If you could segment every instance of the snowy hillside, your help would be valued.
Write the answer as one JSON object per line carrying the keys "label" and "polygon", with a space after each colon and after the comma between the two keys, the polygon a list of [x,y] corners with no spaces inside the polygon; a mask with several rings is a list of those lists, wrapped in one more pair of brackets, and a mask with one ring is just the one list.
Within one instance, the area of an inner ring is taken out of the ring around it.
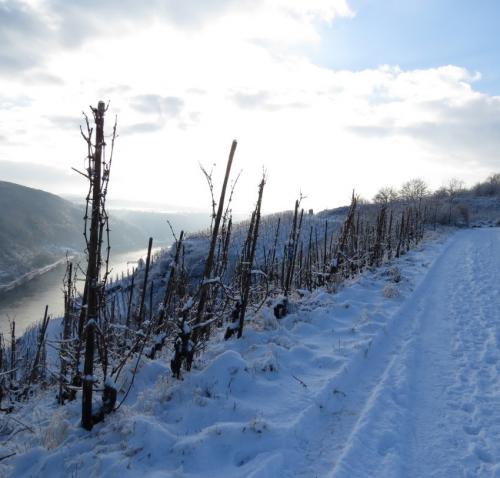
{"label": "snowy hillside", "polygon": [[[67,252],[71,254],[80,253],[84,247],[82,219],[84,214],[83,208],[75,205],[53,194],[0,180],[0,290],[5,287],[16,284],[28,279],[34,274],[39,274],[58,261],[64,260]],[[111,222],[113,246],[116,250],[129,250],[144,246],[146,234],[138,228],[122,220],[113,218]]]}
{"label": "snowy hillside", "polygon": [[[56,410],[52,393],[10,417],[6,415],[2,427],[18,431],[10,441],[4,442],[1,455],[18,454],[0,463],[4,474],[17,477],[40,476],[93,476],[232,477],[329,476],[333,477],[470,476],[489,476],[496,471],[500,454],[497,422],[500,418],[498,376],[500,324],[496,278],[500,262],[500,229],[489,228],[458,231],[450,236],[436,234],[416,250],[378,270],[365,273],[334,295],[318,290],[303,297],[295,312],[278,322],[268,307],[253,318],[242,341],[224,342],[220,333],[181,383],[171,378],[167,355],[151,360],[142,357],[135,383],[122,407],[89,433],[79,428],[80,406],[78,401]],[[120,396],[128,387],[132,363],[122,381]]]}

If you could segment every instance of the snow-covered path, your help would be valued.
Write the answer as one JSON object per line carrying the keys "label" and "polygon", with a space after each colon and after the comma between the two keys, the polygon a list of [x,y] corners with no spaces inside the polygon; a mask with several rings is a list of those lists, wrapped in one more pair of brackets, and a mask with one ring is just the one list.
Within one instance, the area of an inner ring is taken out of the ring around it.
{"label": "snow-covered path", "polygon": [[[373,363],[358,375],[358,384],[353,383],[351,398],[358,395],[361,412],[346,438],[345,446],[333,467],[331,477],[457,477],[500,476],[500,376],[499,372],[500,344],[500,231],[496,229],[478,229],[458,232],[396,318],[392,332],[392,346],[373,358]],[[368,393],[355,389],[369,383]]]}

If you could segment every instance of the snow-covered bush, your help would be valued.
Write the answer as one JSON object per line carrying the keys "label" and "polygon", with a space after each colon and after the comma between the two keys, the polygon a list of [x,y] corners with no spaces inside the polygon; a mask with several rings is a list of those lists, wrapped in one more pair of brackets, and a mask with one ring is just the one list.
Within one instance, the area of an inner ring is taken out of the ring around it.
{"label": "snow-covered bush", "polygon": [[392,282],[397,283],[401,282],[402,278],[401,272],[399,268],[400,267],[395,266],[393,267],[391,267],[388,272],[389,273],[389,277]]}
{"label": "snow-covered bush", "polygon": [[399,289],[396,285],[392,284],[389,284],[384,287],[383,292],[383,296],[386,298],[394,298],[398,297],[400,293]]}
{"label": "snow-covered bush", "polygon": [[47,449],[53,449],[57,447],[65,440],[68,431],[71,426],[69,422],[66,418],[66,410],[61,408],[55,411],[53,415],[50,423],[43,433],[42,438],[42,445]]}
{"label": "snow-covered bush", "polygon": [[266,307],[261,310],[258,317],[257,323],[262,330],[275,330],[279,328],[279,322],[275,317],[271,309]]}
{"label": "snow-covered bush", "polygon": [[254,364],[254,370],[257,372],[278,372],[279,367],[276,355],[270,350],[268,354],[267,354],[261,359],[257,360]]}

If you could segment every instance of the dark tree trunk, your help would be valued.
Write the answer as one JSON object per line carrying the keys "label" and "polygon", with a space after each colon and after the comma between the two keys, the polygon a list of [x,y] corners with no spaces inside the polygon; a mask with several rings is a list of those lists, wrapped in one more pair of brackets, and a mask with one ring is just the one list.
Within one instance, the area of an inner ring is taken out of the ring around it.
{"label": "dark tree trunk", "polygon": [[147,284],[149,273],[151,257],[151,254],[153,239],[151,236],[148,243],[148,250],[145,268],[144,278],[142,291],[141,295],[141,299],[138,317],[138,323],[142,325],[144,317],[144,307],[146,292]]}
{"label": "dark tree trunk", "polygon": [[11,326],[11,349],[10,364],[11,372],[10,377],[11,385],[15,382],[16,378],[16,344],[15,325],[15,321],[12,321]]}
{"label": "dark tree trunk", "polygon": [[245,258],[244,270],[242,284],[243,282],[242,305],[240,310],[238,332],[237,337],[241,339],[243,331],[245,315],[248,304],[249,294],[251,283],[251,278],[257,243],[258,239],[261,214],[261,207],[263,192],[265,184],[265,178],[263,178],[259,186],[259,190],[257,203],[254,216],[253,226],[251,231],[249,249],[248,254]]}
{"label": "dark tree trunk", "polygon": [[99,234],[102,217],[101,212],[101,177],[102,153],[104,142],[104,117],[106,108],[104,102],[100,101],[97,108],[93,110],[96,129],[96,140],[94,153],[91,161],[92,199],[92,210],[90,236],[88,247],[88,267],[87,272],[88,296],[85,329],[85,349],[82,406],[82,425],[86,430],[91,430],[93,425],[92,412],[93,378],[93,365],[95,349],[95,329],[99,304],[100,241]]}
{"label": "dark tree trunk", "polygon": [[[208,255],[205,263],[199,298],[195,324],[201,323],[204,319],[205,308],[208,295],[208,282],[211,277],[213,266],[215,250],[216,247],[220,224],[223,214],[226,191],[233,160],[237,144],[235,139],[232,144],[229,156],[227,163],[225,175],[218,206],[218,208],[214,223]],[[199,335],[202,331],[199,327],[195,332],[194,342],[196,342]]]}

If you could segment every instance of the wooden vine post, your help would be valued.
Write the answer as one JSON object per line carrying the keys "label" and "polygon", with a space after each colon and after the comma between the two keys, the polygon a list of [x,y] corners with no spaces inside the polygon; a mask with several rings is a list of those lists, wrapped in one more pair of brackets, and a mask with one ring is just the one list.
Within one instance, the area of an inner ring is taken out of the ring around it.
{"label": "wooden vine post", "polygon": [[[207,258],[205,263],[202,282],[200,288],[200,293],[195,323],[198,324],[202,322],[204,318],[205,308],[208,294],[209,282],[210,281],[213,268],[214,257],[220,225],[223,214],[226,191],[232,165],[233,160],[237,145],[237,141],[233,140],[226,168],[225,175],[213,228],[212,235]],[[200,330],[201,329],[196,329],[194,337],[194,342],[197,342]]]}
{"label": "wooden vine post", "polygon": [[82,427],[90,431],[93,427],[92,408],[93,382],[93,365],[95,349],[95,331],[99,302],[100,247],[99,232],[101,221],[101,175],[102,157],[104,142],[104,117],[106,109],[105,102],[99,101],[97,108],[92,108],[96,129],[94,153],[90,159],[89,175],[92,187],[92,208],[90,232],[88,247],[88,267],[87,272],[88,290],[85,329],[85,346],[84,369],[82,401]]}
{"label": "wooden vine post", "polygon": [[239,319],[237,337],[241,339],[243,332],[245,315],[248,304],[252,273],[259,234],[259,230],[261,215],[261,208],[263,192],[265,184],[265,175],[259,185],[258,199],[255,210],[253,227],[249,230],[249,249],[244,256],[244,260],[242,276],[242,292],[241,296],[242,301],[239,313]]}

